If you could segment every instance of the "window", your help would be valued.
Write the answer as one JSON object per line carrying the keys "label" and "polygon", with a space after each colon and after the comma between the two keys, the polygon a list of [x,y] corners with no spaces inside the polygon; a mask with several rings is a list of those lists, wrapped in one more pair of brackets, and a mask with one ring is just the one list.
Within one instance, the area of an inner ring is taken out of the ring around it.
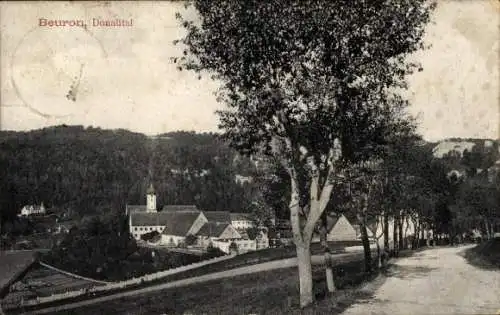
{"label": "window", "polygon": [[136,227],[135,226],[134,231],[137,231],[139,229]]}

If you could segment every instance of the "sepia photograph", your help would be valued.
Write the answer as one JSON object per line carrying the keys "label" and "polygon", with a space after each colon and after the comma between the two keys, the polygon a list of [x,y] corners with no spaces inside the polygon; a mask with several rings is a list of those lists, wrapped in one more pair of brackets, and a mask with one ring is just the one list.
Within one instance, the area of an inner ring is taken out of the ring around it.
{"label": "sepia photograph", "polygon": [[0,10],[0,315],[23,314],[88,315],[259,315],[263,314],[414,315],[500,315],[500,0],[187,0],[183,1],[2,1]]}

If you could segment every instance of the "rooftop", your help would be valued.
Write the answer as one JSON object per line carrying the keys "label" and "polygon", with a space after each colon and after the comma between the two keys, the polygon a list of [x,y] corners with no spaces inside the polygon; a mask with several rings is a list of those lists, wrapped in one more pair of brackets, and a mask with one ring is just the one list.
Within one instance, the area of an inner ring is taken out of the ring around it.
{"label": "rooftop", "polygon": [[242,213],[230,213],[230,217],[231,221],[240,221],[251,220],[251,218],[250,214]]}
{"label": "rooftop", "polygon": [[151,183],[147,190],[147,194],[149,195],[151,194],[155,194],[155,191],[152,183]]}
{"label": "rooftop", "polygon": [[202,212],[166,212],[163,211],[155,213],[147,213],[139,212],[131,213],[131,226],[165,226],[163,233],[169,235],[185,236],[195,221]]}
{"label": "rooftop", "polygon": [[214,237],[219,237],[225,230],[229,225],[228,223],[223,223],[209,222],[204,224],[200,230],[198,231],[197,235],[201,236]]}
{"label": "rooftop", "polygon": [[173,212],[179,212],[200,211],[196,206],[197,205],[165,205],[162,210],[162,211]]}
{"label": "rooftop", "polygon": [[231,221],[231,216],[229,212],[225,211],[204,211],[203,213],[209,222],[224,223],[230,223]]}

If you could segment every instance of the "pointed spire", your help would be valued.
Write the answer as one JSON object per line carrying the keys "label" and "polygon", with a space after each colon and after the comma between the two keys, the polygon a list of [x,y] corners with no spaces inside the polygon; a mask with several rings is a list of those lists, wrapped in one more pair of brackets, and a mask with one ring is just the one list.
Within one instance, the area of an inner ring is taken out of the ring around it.
{"label": "pointed spire", "polygon": [[155,192],[152,182],[147,190],[147,193],[148,195],[153,194],[155,194]]}

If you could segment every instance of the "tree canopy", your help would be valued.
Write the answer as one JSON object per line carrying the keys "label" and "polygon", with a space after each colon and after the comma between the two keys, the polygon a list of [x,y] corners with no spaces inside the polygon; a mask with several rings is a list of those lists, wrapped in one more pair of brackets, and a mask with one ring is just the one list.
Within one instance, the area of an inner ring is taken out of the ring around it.
{"label": "tree canopy", "polygon": [[[309,246],[316,223],[329,203],[336,179],[343,178],[342,170],[384,155],[388,146],[398,138],[411,135],[414,131],[413,120],[404,112],[408,102],[399,92],[407,87],[406,77],[420,66],[407,60],[408,55],[423,48],[423,35],[434,4],[425,0],[375,1],[279,1],[220,1],[216,5],[206,0],[190,1],[198,15],[194,21],[178,16],[188,33],[177,42],[185,46],[184,54],[180,59],[174,58],[181,70],[185,68],[200,73],[207,73],[220,82],[219,98],[228,108],[219,112],[220,126],[231,146],[244,154],[263,154],[272,156],[284,167],[290,178],[290,217],[298,256],[301,291],[301,304],[306,305],[313,301]],[[300,202],[305,194],[310,197],[305,205]],[[303,183],[299,178],[304,172],[307,178]]]}

